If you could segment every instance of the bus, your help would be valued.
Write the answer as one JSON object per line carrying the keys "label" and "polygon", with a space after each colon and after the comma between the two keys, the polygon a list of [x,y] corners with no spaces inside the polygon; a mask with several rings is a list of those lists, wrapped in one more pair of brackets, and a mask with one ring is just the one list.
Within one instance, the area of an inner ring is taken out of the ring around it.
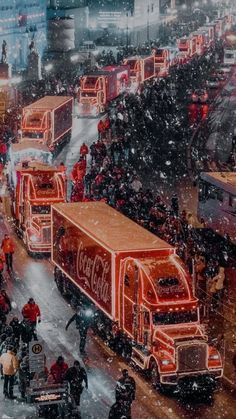
{"label": "bus", "polygon": [[206,227],[210,228],[220,235],[228,238],[234,244],[236,244],[236,172],[204,172],[200,174],[199,185],[198,208],[198,219],[204,219]]}

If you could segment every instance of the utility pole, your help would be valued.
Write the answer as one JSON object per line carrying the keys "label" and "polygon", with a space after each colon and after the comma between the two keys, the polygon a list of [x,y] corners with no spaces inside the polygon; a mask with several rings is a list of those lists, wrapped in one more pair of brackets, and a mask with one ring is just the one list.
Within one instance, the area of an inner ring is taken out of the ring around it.
{"label": "utility pole", "polygon": [[126,47],[128,51],[129,43],[129,12],[127,9],[126,15],[127,19],[126,24],[127,22],[126,27]]}
{"label": "utility pole", "polygon": [[149,21],[150,15],[150,7],[148,3],[147,10],[147,41],[149,45],[150,39],[150,19]]}

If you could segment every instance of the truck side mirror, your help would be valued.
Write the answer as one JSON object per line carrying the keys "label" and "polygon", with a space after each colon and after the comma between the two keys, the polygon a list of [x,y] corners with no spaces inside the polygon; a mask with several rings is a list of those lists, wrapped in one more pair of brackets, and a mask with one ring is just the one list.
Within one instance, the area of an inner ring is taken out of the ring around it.
{"label": "truck side mirror", "polygon": [[24,224],[21,225],[22,231],[25,231],[26,229],[26,225]]}

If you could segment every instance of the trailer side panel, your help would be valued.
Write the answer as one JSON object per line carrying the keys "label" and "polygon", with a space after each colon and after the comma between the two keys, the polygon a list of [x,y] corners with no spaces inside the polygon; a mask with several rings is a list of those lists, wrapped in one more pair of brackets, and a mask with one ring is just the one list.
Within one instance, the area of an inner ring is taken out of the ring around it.
{"label": "trailer side panel", "polygon": [[52,211],[52,238],[53,242],[52,251],[52,262],[59,267],[71,280],[83,292],[104,312],[111,318],[112,316],[112,289],[112,253],[106,249],[97,242],[92,237],[53,208]]}

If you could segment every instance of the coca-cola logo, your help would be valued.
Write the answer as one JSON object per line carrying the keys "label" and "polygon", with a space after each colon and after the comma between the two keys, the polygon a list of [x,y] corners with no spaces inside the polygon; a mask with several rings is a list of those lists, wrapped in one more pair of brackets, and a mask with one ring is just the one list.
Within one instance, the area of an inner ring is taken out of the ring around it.
{"label": "coca-cola logo", "polygon": [[77,275],[85,284],[97,297],[97,299],[103,301],[101,302],[107,303],[110,299],[111,292],[110,291],[110,280],[108,276],[110,269],[110,265],[108,261],[100,255],[96,254],[94,256],[89,254],[88,250],[84,246],[81,240],[78,247],[76,263],[76,271]]}

